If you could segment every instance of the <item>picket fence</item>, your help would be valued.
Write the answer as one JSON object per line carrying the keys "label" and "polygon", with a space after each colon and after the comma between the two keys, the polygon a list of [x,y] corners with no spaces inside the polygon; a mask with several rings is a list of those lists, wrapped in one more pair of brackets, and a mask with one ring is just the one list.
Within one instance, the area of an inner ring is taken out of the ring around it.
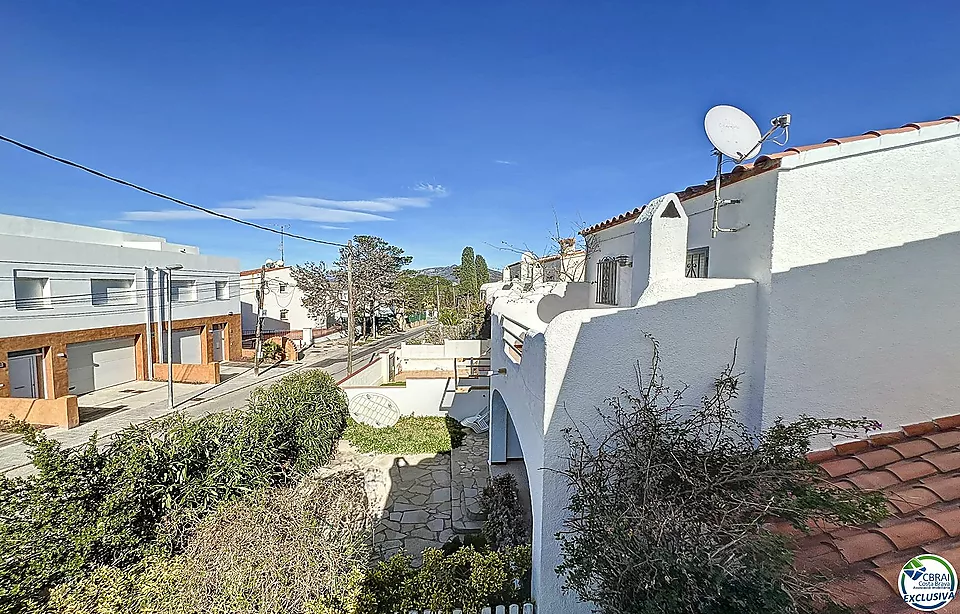
{"label": "picket fence", "polygon": [[[485,607],[481,610],[481,614],[534,614],[534,606],[530,603],[526,603],[522,605],[514,604],[507,606],[500,605],[493,608],[489,607]],[[412,610],[406,614],[447,614],[443,612],[434,612],[430,610],[424,610],[420,611]],[[462,610],[456,609],[449,614],[463,614]]]}

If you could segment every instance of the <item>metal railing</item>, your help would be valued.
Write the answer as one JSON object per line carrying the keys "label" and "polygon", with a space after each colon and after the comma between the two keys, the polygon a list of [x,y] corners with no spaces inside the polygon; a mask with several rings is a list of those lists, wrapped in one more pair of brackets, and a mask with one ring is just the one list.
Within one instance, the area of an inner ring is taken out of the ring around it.
{"label": "metal railing", "polygon": [[[529,331],[529,327],[505,315],[501,315],[502,319],[511,323],[523,330],[519,335],[510,330],[505,326],[501,326],[504,336],[505,350],[508,356],[514,357],[517,361],[521,360],[525,334]],[[512,342],[507,339],[507,335],[511,338]]]}

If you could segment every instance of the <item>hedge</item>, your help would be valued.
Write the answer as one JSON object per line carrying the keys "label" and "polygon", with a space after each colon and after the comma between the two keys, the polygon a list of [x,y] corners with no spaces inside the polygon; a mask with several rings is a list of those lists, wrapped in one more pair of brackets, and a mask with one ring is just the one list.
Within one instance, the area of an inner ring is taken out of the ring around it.
{"label": "hedge", "polygon": [[0,478],[0,612],[21,612],[44,602],[52,586],[79,578],[102,565],[121,570],[139,563],[148,547],[171,553],[180,548],[200,520],[219,505],[265,487],[286,483],[328,461],[347,423],[347,397],[329,374],[321,371],[303,371],[285,377],[277,383],[254,391],[246,407],[194,419],[180,413],[126,428],[104,444],[93,437],[83,446],[69,450],[31,428],[24,433],[37,473],[25,478]]}

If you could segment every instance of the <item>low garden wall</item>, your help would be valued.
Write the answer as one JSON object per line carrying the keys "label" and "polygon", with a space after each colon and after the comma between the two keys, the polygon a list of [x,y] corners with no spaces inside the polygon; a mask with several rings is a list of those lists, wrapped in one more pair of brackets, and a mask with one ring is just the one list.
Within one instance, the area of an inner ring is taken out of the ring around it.
{"label": "low garden wall", "polygon": [[11,414],[16,419],[40,426],[57,426],[65,428],[71,428],[79,425],[79,415],[77,399],[76,395],[67,395],[53,399],[25,398],[0,398],[0,420],[6,420]]}
{"label": "low garden wall", "polygon": [[[185,364],[177,363],[173,364],[173,381],[181,383],[194,383],[219,384],[221,380],[220,373],[220,364],[215,362],[214,363],[198,364]],[[154,363],[154,380],[167,381],[167,363]]]}

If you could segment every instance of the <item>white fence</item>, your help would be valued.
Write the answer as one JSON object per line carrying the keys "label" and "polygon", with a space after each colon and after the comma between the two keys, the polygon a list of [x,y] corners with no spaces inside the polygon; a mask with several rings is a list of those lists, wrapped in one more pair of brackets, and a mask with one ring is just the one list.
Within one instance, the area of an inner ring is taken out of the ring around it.
{"label": "white fence", "polygon": [[[486,607],[481,610],[481,614],[534,614],[534,606],[530,603],[526,603],[521,606],[516,604],[511,605],[507,607],[501,605],[494,608]],[[419,611],[415,610],[411,610],[408,614],[446,614],[445,612],[426,610]],[[463,614],[462,610],[456,609],[449,614]]]}

